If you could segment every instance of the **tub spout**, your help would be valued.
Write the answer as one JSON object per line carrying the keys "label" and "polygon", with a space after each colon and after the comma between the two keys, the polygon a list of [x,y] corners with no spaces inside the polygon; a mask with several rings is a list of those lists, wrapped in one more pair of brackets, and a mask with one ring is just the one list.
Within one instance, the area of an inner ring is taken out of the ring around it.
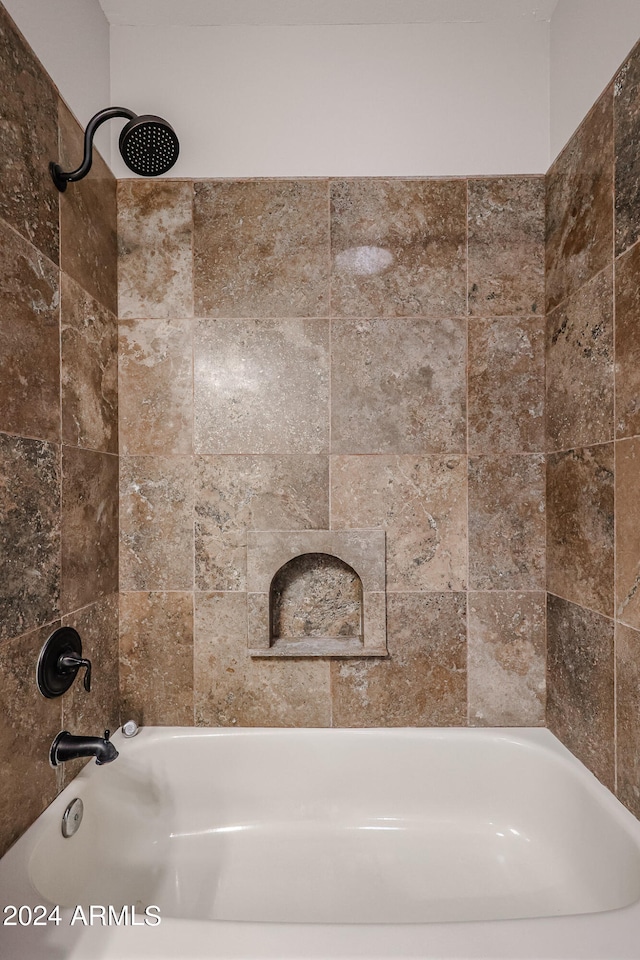
{"label": "tub spout", "polygon": [[118,757],[118,752],[109,740],[110,730],[105,730],[104,737],[75,736],[66,731],[60,732],[53,741],[50,752],[50,764],[55,767],[66,761],[83,757],[96,756],[96,764],[100,765],[111,762]]}

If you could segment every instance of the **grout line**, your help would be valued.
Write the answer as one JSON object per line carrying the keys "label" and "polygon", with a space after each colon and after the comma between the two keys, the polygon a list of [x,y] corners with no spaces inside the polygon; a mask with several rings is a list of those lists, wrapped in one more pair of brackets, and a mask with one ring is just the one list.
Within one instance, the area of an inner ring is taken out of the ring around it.
{"label": "grout line", "polygon": [[612,434],[614,439],[613,498],[613,595],[614,621],[613,644],[613,736],[614,794],[618,795],[618,726],[617,722],[618,708],[617,653],[617,625],[615,621],[617,610],[617,582],[618,576],[617,549],[616,478],[616,443],[617,421],[616,332],[616,165],[616,125],[615,92],[613,97],[614,105],[612,112],[613,133],[612,138],[612,164],[613,168],[612,189],[612,328],[613,378],[613,415]]}

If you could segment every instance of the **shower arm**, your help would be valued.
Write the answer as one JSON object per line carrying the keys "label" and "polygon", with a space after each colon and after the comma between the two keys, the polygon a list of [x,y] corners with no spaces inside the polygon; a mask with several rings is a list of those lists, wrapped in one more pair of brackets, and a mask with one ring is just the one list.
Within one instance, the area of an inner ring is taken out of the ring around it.
{"label": "shower arm", "polygon": [[86,128],[84,136],[84,157],[80,166],[75,170],[65,173],[57,162],[51,161],[49,165],[50,172],[55,185],[60,192],[65,192],[68,182],[75,182],[85,177],[92,166],[93,152],[93,140],[96,130],[105,122],[114,118],[135,119],[137,115],[127,108],[113,107],[101,111],[91,118]]}

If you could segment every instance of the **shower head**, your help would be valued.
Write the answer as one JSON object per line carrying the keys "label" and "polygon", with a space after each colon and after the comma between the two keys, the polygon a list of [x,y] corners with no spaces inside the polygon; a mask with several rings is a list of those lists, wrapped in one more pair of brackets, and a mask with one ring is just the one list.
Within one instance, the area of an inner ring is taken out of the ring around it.
{"label": "shower head", "polygon": [[112,118],[125,118],[129,121],[122,130],[119,141],[119,147],[123,160],[131,171],[142,176],[158,176],[168,171],[176,162],[179,152],[179,141],[173,129],[168,122],[159,117],[151,115],[138,116],[127,108],[113,107],[100,111],[88,123],[84,137],[84,157],[81,165],[75,170],[68,172],[63,171],[59,164],[52,161],[49,165],[51,176],[58,190],[65,192],[68,182],[75,182],[85,177],[91,168],[92,162],[93,139],[96,131],[101,124]]}

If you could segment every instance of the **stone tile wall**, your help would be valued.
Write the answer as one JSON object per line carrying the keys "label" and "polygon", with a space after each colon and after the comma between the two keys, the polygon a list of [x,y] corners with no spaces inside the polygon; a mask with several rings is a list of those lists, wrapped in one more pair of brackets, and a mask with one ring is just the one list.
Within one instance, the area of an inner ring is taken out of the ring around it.
{"label": "stone tile wall", "polygon": [[[142,722],[257,725],[544,724],[545,714],[544,179],[536,176],[489,179],[175,181],[118,183],[121,488],[121,675],[124,710]],[[387,629],[390,657],[386,661],[253,660],[247,655],[246,548],[249,531],[374,528],[387,531]]]}
{"label": "stone tile wall", "polygon": [[[49,176],[48,163],[52,158],[74,168],[83,154],[82,131],[59,97],[56,89],[0,4],[0,169],[3,187],[0,197],[0,625],[0,785],[0,855],[42,811],[79,766],[77,762],[56,774],[47,762],[51,741],[62,728],[93,735],[118,725],[118,503],[116,182],[97,154],[89,177],[60,196]],[[40,648],[51,632],[63,623],[77,628],[94,666],[92,691],[88,695],[79,683],[59,700],[46,700],[36,688],[35,671]]]}
{"label": "stone tile wall", "polygon": [[640,207],[638,202],[640,177],[640,48],[635,49],[551,168],[547,177],[546,245],[547,305],[546,353],[547,465],[548,725],[636,815],[640,815],[640,722],[639,705],[640,625],[640,525],[638,509],[640,494],[640,247]]}

